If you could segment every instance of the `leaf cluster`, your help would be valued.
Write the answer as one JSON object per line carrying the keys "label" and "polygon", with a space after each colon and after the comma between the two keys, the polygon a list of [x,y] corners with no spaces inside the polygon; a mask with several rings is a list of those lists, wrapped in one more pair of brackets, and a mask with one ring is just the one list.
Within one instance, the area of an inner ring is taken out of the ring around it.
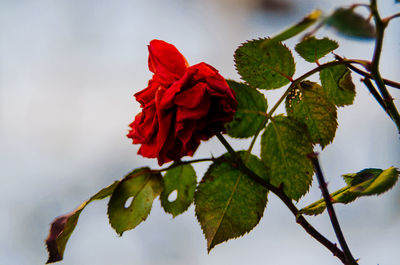
{"label": "leaf cluster", "polygon": [[[81,212],[90,203],[95,200],[103,199],[110,197],[107,210],[109,221],[111,225],[120,236],[123,232],[134,228],[142,222],[145,221],[150,213],[154,201],[159,195],[162,206],[166,212],[175,216],[187,210],[187,209],[193,201],[194,192],[197,183],[196,179],[196,175],[191,165],[187,164],[171,168],[167,172],[163,178],[160,172],[154,171],[147,167],[137,169],[129,173],[121,181],[116,181],[111,185],[102,189],[93,196],[71,212],[56,218],[52,223],[46,243],[49,253],[49,258],[47,264],[61,260],[68,240],[76,226]],[[171,203],[168,199],[168,195],[175,190],[177,191],[177,199]]]}

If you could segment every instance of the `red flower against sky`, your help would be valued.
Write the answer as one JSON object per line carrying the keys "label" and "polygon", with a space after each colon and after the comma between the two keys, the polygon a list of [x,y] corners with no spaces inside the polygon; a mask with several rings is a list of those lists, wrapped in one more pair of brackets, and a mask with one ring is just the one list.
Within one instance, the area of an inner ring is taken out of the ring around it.
{"label": "red flower against sky", "polygon": [[149,58],[148,63],[150,71],[155,73],[145,89],[135,94],[136,100],[141,103],[142,112],[138,114],[130,125],[131,129],[127,136],[132,139],[134,144],[142,144],[138,152],[143,157],[157,158],[160,165],[170,161],[176,161],[185,155],[192,156],[198,147],[201,140],[207,140],[219,132],[225,132],[224,124],[232,120],[237,107],[237,103],[234,92],[215,68],[203,62],[190,67],[183,55],[172,45],[160,40],[151,40],[149,47]]}

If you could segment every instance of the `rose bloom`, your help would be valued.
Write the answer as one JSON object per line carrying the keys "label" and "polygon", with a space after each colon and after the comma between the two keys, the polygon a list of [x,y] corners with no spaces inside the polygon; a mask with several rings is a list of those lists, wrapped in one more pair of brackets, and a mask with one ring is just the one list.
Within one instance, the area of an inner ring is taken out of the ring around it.
{"label": "rose bloom", "polygon": [[130,125],[131,129],[127,136],[132,139],[134,144],[141,144],[138,154],[150,158],[157,158],[159,165],[172,161],[177,161],[184,156],[192,156],[198,147],[201,140],[207,140],[219,132],[225,132],[224,124],[232,120],[237,107],[237,103],[234,92],[215,68],[203,62],[190,67],[183,55],[172,45],[160,40],[152,40],[148,46],[149,52],[148,67],[154,74],[148,83],[148,87],[134,95],[137,101],[141,104],[142,112],[138,114]]}

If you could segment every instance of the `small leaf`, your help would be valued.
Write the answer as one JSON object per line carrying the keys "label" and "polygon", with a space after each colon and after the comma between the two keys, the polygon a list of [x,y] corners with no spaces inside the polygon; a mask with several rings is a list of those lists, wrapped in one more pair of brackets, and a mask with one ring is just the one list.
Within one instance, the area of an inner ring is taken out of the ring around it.
{"label": "small leaf", "polygon": [[259,39],[257,40],[252,40],[245,43],[236,50],[235,55],[235,61],[236,67],[243,80],[244,80],[249,84],[254,87],[262,89],[276,89],[288,84],[295,71],[295,66],[293,57],[291,51],[285,46],[279,42],[272,42],[264,47],[261,47],[262,43],[267,39]]}
{"label": "small leaf", "polygon": [[376,35],[375,28],[369,21],[369,20],[358,14],[354,12],[353,8],[339,8],[334,11],[334,13],[325,20],[325,24],[333,27],[337,30],[344,35],[351,37],[366,39],[374,39]]}
{"label": "small leaf", "polygon": [[308,81],[304,81],[297,86],[295,90],[292,90],[286,99],[286,109],[289,116],[294,118],[307,125],[307,129],[313,143],[319,143],[323,148],[334,140],[336,130],[338,125],[337,120],[337,113],[336,106],[327,99],[324,92],[319,84]]}
{"label": "small leaf", "polygon": [[[368,177],[365,181],[354,186],[349,190],[357,195],[362,196],[379,195],[387,191],[393,187],[396,183],[399,177],[399,172],[397,168],[391,167],[391,168],[384,170],[379,174],[377,174],[378,170],[375,173],[375,178]],[[369,170],[369,173],[372,174],[373,170]],[[366,172],[361,171],[360,174],[364,173]]]}
{"label": "small leaf", "polygon": [[355,91],[355,87],[352,81],[351,74],[349,70],[346,66],[342,65],[337,65],[330,67],[326,68],[320,71],[320,77],[321,83],[326,95],[334,104],[338,106],[351,105],[354,100],[356,92]]}
{"label": "small leaf", "polygon": [[267,102],[263,94],[262,94],[255,89],[245,84],[236,82],[231,80],[227,80],[230,87],[234,90],[236,94],[236,98],[238,102],[238,107],[234,117],[233,121],[226,125],[227,130],[227,134],[232,137],[243,138],[250,137],[256,134],[258,130],[264,123],[266,119],[264,115],[267,109]]}
{"label": "small leaf", "polygon": [[[141,168],[135,170],[129,174],[122,180],[120,182],[111,196],[108,207],[108,213],[110,224],[120,236],[124,231],[135,228],[139,224],[146,219],[149,214],[152,207],[153,201],[161,192],[163,186],[162,181],[162,177],[160,173],[154,173],[148,168]],[[130,206],[125,204],[130,201]]]}
{"label": "small leaf", "polygon": [[[197,181],[196,174],[193,167],[189,164],[178,166],[167,171],[164,177],[164,189],[160,196],[161,204],[165,211],[171,214],[175,217],[180,214],[187,210],[193,201],[194,194],[196,187]],[[177,196],[174,201],[170,201],[169,198],[170,194],[175,191],[177,192]]]}
{"label": "small leaf", "polygon": [[46,243],[47,249],[49,253],[49,257],[47,263],[51,263],[56,262],[62,260],[65,248],[69,238],[74,230],[74,229],[77,224],[80,214],[85,207],[91,202],[95,200],[100,200],[110,196],[116,187],[119,181],[115,181],[112,185],[104,188],[91,197],[90,199],[83,203],[73,211],[69,213],[62,216],[58,217],[52,222],[48,237],[47,236]]}
{"label": "small leaf", "polygon": [[302,196],[308,191],[312,181],[313,169],[312,163],[306,156],[313,152],[312,144],[304,124],[293,119],[279,115],[271,119],[271,123],[266,128],[261,139],[261,158],[269,170],[270,174],[270,183],[278,188],[283,183],[283,190],[287,196],[297,201]]}
{"label": "small leaf", "polygon": [[[228,155],[224,155],[212,164],[205,174],[195,193],[195,209],[196,215],[207,241],[207,248],[209,252],[214,246],[227,240],[241,236],[250,231],[258,224],[263,214],[267,201],[267,190],[244,174],[232,165],[233,159]],[[250,155],[244,164],[261,177],[267,180],[266,169],[263,164],[256,156]],[[242,151],[241,155],[244,157],[246,153]]]}
{"label": "small leaf", "polygon": [[309,62],[315,62],[337,48],[338,48],[338,45],[336,41],[331,40],[327,38],[319,39],[314,38],[316,37],[309,37],[304,40],[296,45],[295,49],[299,55]]}
{"label": "small leaf", "polygon": [[369,168],[370,169],[365,169],[357,173],[343,174],[342,176],[347,185],[354,186],[362,182],[373,178],[377,176],[382,173],[383,170],[381,169]]}
{"label": "small leaf", "polygon": [[[396,183],[399,177],[399,172],[395,167],[391,167],[385,170],[377,169],[365,169],[357,173],[342,175],[348,185],[345,187],[331,194],[332,203],[341,203],[346,204],[351,202],[360,197],[364,196],[379,195],[391,189]],[[309,215],[317,215],[322,213],[326,207],[325,201],[322,199],[300,210],[300,212]]]}
{"label": "small leaf", "polygon": [[291,27],[287,29],[270,39],[263,44],[267,44],[267,42],[272,41],[280,42],[286,40],[295,36],[303,31],[312,25],[320,18],[322,14],[321,10],[315,9],[317,10],[314,10],[299,22]]}
{"label": "small leaf", "polygon": [[[330,194],[330,195],[332,199],[332,203],[342,202],[343,203],[348,203],[355,200],[356,198],[357,197],[353,194],[345,192],[349,189],[346,187],[335,192]],[[326,205],[324,199],[322,199],[304,208],[299,211],[299,214],[313,215],[317,215],[322,213],[326,208]]]}

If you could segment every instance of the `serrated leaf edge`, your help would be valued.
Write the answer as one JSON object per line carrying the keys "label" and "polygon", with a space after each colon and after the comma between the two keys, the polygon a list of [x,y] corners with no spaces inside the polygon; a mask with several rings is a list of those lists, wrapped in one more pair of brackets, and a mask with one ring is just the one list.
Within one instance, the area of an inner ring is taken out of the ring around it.
{"label": "serrated leaf edge", "polygon": [[[243,237],[247,234],[249,233],[258,225],[262,218],[266,208],[266,206],[268,202],[268,197],[267,199],[264,208],[258,221],[250,230],[244,232],[243,234],[236,236],[230,238],[213,245],[210,248],[209,245],[208,240],[206,236],[204,227],[201,223],[197,212],[195,207],[195,213],[196,219],[200,225],[202,232],[205,237],[207,241],[207,251],[209,254],[211,250],[216,246],[222,243],[224,243],[232,239],[235,239]],[[230,155],[226,153],[221,156],[221,157],[217,158],[215,162],[209,166],[200,183],[204,182],[204,179],[208,171],[212,168],[219,165],[216,164],[220,159],[221,163],[226,162],[227,162],[225,157]],[[196,207],[196,193],[197,195],[199,184],[196,189],[195,195],[194,198],[194,204]],[[241,173],[235,186],[240,182],[240,178],[244,176],[246,176],[242,173]],[[218,232],[214,233],[214,238],[217,233]],[[237,151],[238,154],[242,151]],[[227,207],[225,211],[224,211],[225,213],[228,207]],[[230,199],[234,196],[232,195]],[[222,224],[222,218],[221,220],[220,224],[221,222]]]}
{"label": "serrated leaf edge", "polygon": [[[276,88],[265,89],[256,87],[250,84],[245,80],[243,79],[241,73],[240,75],[236,59],[237,50],[238,50],[244,46],[246,44],[250,42],[257,41],[261,41],[271,40],[271,37],[261,38],[262,37],[254,39],[248,40],[247,40],[239,45],[237,49],[235,50],[234,55],[234,67],[236,71],[239,75],[242,81],[247,85],[253,88],[267,90],[273,90],[281,88],[287,85],[287,84],[284,85],[280,87]],[[292,78],[296,71],[296,63],[294,59],[293,54],[291,50],[288,46],[281,42],[278,43],[280,43],[290,52],[292,60],[293,60],[294,70],[293,75],[289,78]],[[272,69],[274,71],[279,74],[283,77],[289,80],[290,83],[292,80],[288,78],[289,77],[276,70]]]}
{"label": "serrated leaf edge", "polygon": [[[180,213],[179,213],[175,215],[174,213],[167,211],[163,204],[162,195],[164,191],[164,188],[163,190],[160,194],[159,198],[161,206],[164,210],[167,213],[171,214],[173,218],[174,218],[183,213],[194,203],[194,196],[192,202],[187,206],[185,210]],[[181,174],[184,169],[182,168],[186,165],[181,165],[183,166],[179,166],[180,170],[181,170],[179,175],[181,175]],[[196,180],[196,188],[198,184]],[[193,171],[194,171],[193,167],[192,166]],[[179,197],[179,193],[178,191],[178,195]],[[188,164],[189,165],[191,166],[192,165]],[[195,177],[196,179],[196,174]],[[178,200],[178,197],[177,198]]]}
{"label": "serrated leaf edge", "polygon": [[[107,206],[107,215],[110,226],[114,229],[119,236],[122,236],[125,231],[131,230],[135,228],[147,219],[147,218],[150,214],[153,204],[151,204],[150,208],[147,214],[143,217],[141,222],[134,227],[131,228],[123,231],[119,232],[117,228],[112,225],[110,215],[109,208],[111,199],[115,191],[116,190],[117,190],[119,186],[123,185],[124,182],[130,180],[135,177],[139,176],[141,172],[147,170],[149,175],[148,175],[147,179],[143,185],[142,183],[142,185],[139,192],[135,195],[132,201],[132,204],[134,200],[135,200],[139,193],[141,193],[144,187],[151,181],[152,175],[153,174],[150,168],[145,167],[140,171],[139,171],[134,174],[130,174],[134,172],[130,173],[126,176],[120,181],[119,182],[115,188],[113,194],[111,194],[110,199]],[[139,169],[134,170],[135,171]]]}
{"label": "serrated leaf edge", "polygon": [[[325,211],[326,207],[326,204],[324,203],[324,199],[321,199],[299,210],[299,214],[313,215],[314,216],[321,214]],[[354,199],[344,203],[345,202],[331,201],[334,203],[348,204],[358,199],[359,198],[369,196],[373,196],[373,195],[377,196],[387,192],[394,188],[394,187],[398,181],[400,173],[398,169],[394,167],[389,168],[381,171],[383,172],[390,169],[394,169],[398,176],[397,178],[391,187],[386,190],[379,193],[373,194],[362,194],[357,196],[355,195]],[[334,193],[339,194],[346,191],[356,187],[363,183],[360,183],[353,186],[348,185],[330,194],[331,198]],[[320,207],[318,208],[322,208],[316,212],[309,209],[311,208],[319,205],[320,204],[324,207]],[[376,179],[379,175],[374,178]],[[371,180],[366,180],[369,181]]]}

